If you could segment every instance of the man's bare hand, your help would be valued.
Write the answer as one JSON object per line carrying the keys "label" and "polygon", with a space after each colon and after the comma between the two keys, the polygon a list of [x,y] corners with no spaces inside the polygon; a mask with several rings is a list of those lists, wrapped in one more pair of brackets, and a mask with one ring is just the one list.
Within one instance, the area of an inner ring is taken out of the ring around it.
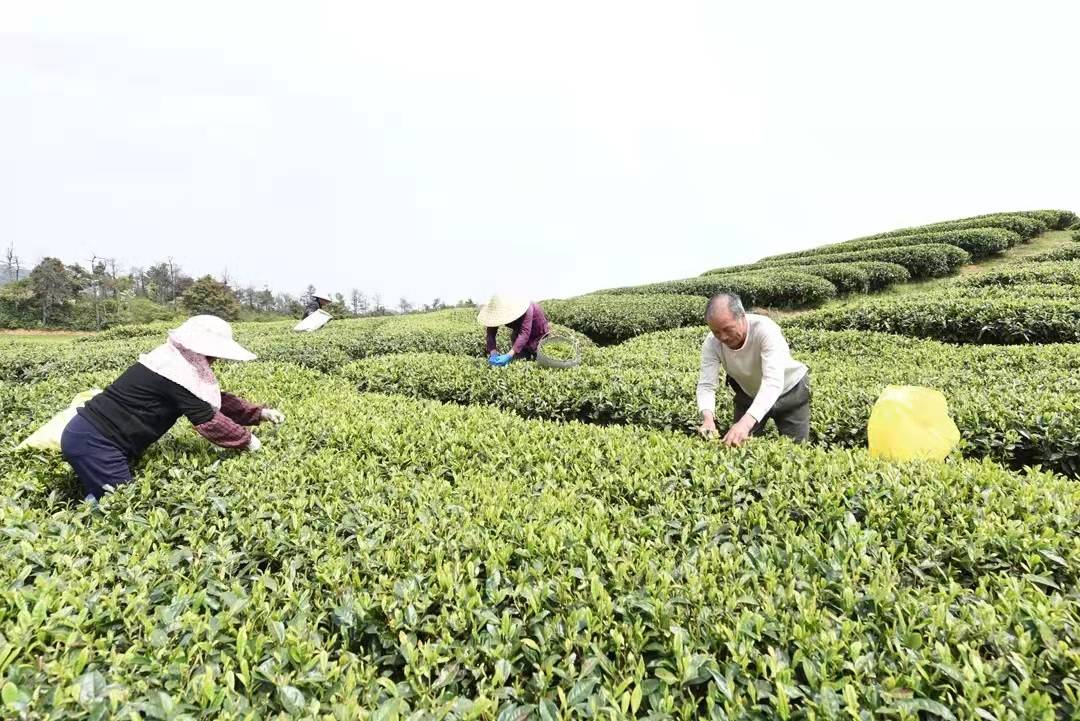
{"label": "man's bare hand", "polygon": [[702,424],[698,429],[698,433],[707,440],[715,438],[718,434],[712,414],[706,413]]}
{"label": "man's bare hand", "polygon": [[748,414],[744,416],[728,430],[723,439],[724,444],[729,447],[736,447],[740,446],[748,439],[756,421]]}

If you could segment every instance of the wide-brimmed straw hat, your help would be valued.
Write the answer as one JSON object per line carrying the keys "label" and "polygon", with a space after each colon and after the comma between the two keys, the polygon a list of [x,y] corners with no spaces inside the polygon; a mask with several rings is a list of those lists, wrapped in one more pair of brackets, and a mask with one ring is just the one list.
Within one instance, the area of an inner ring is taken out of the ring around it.
{"label": "wide-brimmed straw hat", "polygon": [[487,327],[495,327],[507,324],[521,317],[528,309],[530,304],[528,300],[523,300],[496,294],[490,299],[489,303],[481,307],[476,318],[480,324]]}
{"label": "wide-brimmed straw hat", "polygon": [[191,351],[209,357],[240,361],[254,360],[257,356],[234,341],[232,329],[229,323],[219,317],[211,315],[198,315],[190,318],[177,328],[169,333],[169,337],[178,344]]}
{"label": "wide-brimmed straw hat", "polygon": [[318,292],[314,292],[311,294],[313,298],[318,299],[324,300],[328,302],[333,302],[333,299],[329,297],[329,295]]}

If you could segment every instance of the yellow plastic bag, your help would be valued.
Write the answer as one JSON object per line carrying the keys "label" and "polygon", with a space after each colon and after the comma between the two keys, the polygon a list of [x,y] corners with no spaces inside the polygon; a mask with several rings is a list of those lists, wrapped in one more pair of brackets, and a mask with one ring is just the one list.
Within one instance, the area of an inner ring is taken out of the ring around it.
{"label": "yellow plastic bag", "polygon": [[46,423],[20,444],[16,449],[31,449],[60,452],[61,448],[60,444],[61,436],[65,427],[76,414],[77,409],[82,406],[91,398],[102,391],[95,388],[80,393],[74,398],[69,406],[55,415]]}
{"label": "yellow plastic bag", "polygon": [[869,420],[868,431],[868,442],[871,455],[881,458],[900,461],[919,459],[931,459],[942,460],[956,447],[960,439],[958,428],[949,416],[946,399],[941,392],[929,388],[914,386],[888,386],[875,403]]}

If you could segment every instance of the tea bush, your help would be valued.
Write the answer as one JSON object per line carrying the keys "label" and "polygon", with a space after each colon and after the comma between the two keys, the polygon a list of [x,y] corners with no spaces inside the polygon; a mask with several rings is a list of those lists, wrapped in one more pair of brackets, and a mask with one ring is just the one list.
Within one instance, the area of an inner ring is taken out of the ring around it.
{"label": "tea bush", "polygon": [[[315,333],[295,333],[290,330],[294,323],[238,323],[235,329],[238,340],[259,356],[258,362],[287,362],[324,372],[332,372],[352,360],[388,353],[427,351],[483,356],[485,349],[485,330],[476,323],[474,311],[454,309],[435,313],[359,319],[336,320]],[[0,354],[0,381],[36,381],[54,376],[100,370],[120,370],[137,361],[138,356],[164,341],[170,326],[155,326],[152,334],[124,334],[124,340],[78,343],[63,347],[17,344]],[[584,348],[592,343],[583,335],[556,325],[552,331],[574,338]],[[503,327],[498,337],[502,347],[509,347],[510,331]]]}
{"label": "tea bush", "polygon": [[[335,322],[316,334],[293,334],[290,321],[235,324],[239,339],[261,356],[256,363],[218,365],[224,389],[285,410],[287,423],[256,430],[264,445],[258,455],[214,450],[183,421],[135,465],[136,480],[94,506],[81,503],[70,468],[55,456],[12,448],[80,391],[109,383],[174,324],[116,329],[65,347],[0,341],[0,719],[26,719],[493,719],[497,721],[572,719],[1063,719],[1080,717],[1080,460],[1080,345],[955,345],[883,333],[802,328],[846,309],[826,309],[782,321],[796,357],[812,367],[812,446],[799,447],[767,435],[736,451],[692,437],[704,298],[721,289],[739,292],[750,306],[814,307],[834,296],[952,272],[968,255],[957,247],[888,242],[763,270],[759,267],[545,303],[557,320],[615,344],[598,349],[582,334],[556,325],[582,349],[583,366],[555,372],[520,362],[494,370],[482,360],[484,335],[470,310]],[[1048,260],[1007,266],[916,296],[881,300],[880,324],[940,336],[1048,340],[1076,329],[1080,262]],[[934,386],[945,393],[962,436],[960,451],[944,463],[886,464],[862,452],[870,408],[885,384]],[[1030,236],[1077,222],[1067,211],[1023,211],[893,232],[892,237],[928,232],[971,239],[988,226]],[[720,391],[718,413],[725,420],[731,404]]]}
{"label": "tea bush", "polygon": [[133,339],[94,344],[73,343],[62,346],[55,346],[43,344],[9,343],[0,348],[0,381],[29,382],[101,370],[121,370],[136,361],[139,353],[143,353],[160,343],[162,339],[132,338]]}
{"label": "tea bush", "polygon": [[1045,221],[1029,213],[1016,213],[996,214],[898,229],[886,232],[855,239],[863,240],[910,235],[919,233],[949,231],[996,227],[1015,232],[1025,239],[1030,239],[1047,231],[1050,227]]}
{"label": "tea bush", "polygon": [[746,306],[789,308],[818,306],[836,295],[836,287],[826,280],[817,276],[783,269],[778,271],[763,273],[731,274],[699,277],[632,287],[619,288],[597,292],[602,295],[621,294],[673,294],[709,297],[721,291],[737,292]]}
{"label": "tea bush", "polygon": [[835,254],[861,249],[877,249],[916,244],[939,243],[954,244],[969,252],[972,258],[980,259],[1012,247],[1018,242],[1026,242],[1048,230],[1065,230],[1079,222],[1075,213],[1063,210],[1039,210],[989,214],[968,218],[899,229],[805,250],[769,256],[755,263],[721,267],[706,271],[703,275],[760,270],[771,265],[772,261]]}
{"label": "tea bush", "polygon": [[541,304],[549,319],[584,334],[597,343],[605,344],[618,343],[644,333],[702,324],[706,303],[701,297],[663,294],[645,295],[624,295],[591,295],[565,300],[546,301]]}
{"label": "tea bush", "polygon": [[[798,267],[799,272],[824,278],[835,285],[839,293],[866,292],[878,292],[899,283],[905,283],[911,280],[911,275],[905,267],[894,263],[878,262],[848,262],[840,263],[823,262]],[[706,273],[702,276],[722,275],[732,271],[717,269]],[[747,269],[753,266],[742,266]]]}
{"label": "tea bush", "polygon": [[1035,210],[1033,211],[1016,211],[986,214],[967,218],[896,230],[868,237],[886,237],[890,235],[905,235],[915,232],[922,232],[934,230],[953,230],[978,227],[1001,227],[1018,233],[1028,239],[1049,230],[1059,230],[1067,228],[1077,220],[1077,215],[1071,211],[1063,210]]}
{"label": "tea bush", "polygon": [[839,294],[862,293],[869,292],[871,285],[871,276],[867,270],[859,267],[855,264],[842,264],[826,264],[800,267],[799,272],[824,278],[835,286]]}
{"label": "tea bush", "polygon": [[[905,267],[914,280],[942,277],[954,274],[963,265],[970,261],[970,255],[965,251],[955,246],[946,244],[919,244],[887,248],[880,248],[831,254],[826,256],[832,263],[871,261],[894,263]],[[787,268],[796,269],[801,265],[807,264],[807,260],[802,258],[790,258],[767,262],[766,268],[774,269]]]}
{"label": "tea bush", "polygon": [[942,298],[977,299],[993,299],[998,298],[1010,300],[1021,300],[1025,298],[1062,299],[1080,300],[1080,286],[1076,285],[1045,283],[1024,283],[1026,284],[979,286],[961,285],[959,284],[942,288],[934,291],[933,296]]}
{"label": "tea bush", "polygon": [[[881,287],[909,280],[942,277],[952,274],[970,260],[970,256],[960,248],[951,245],[930,243],[913,245],[903,244],[893,247],[868,248],[860,251],[845,251],[816,256],[799,257],[795,256],[764,260],[753,264],[720,268],[708,272],[701,277],[712,277],[736,273],[746,275],[796,270],[806,272],[803,268],[817,268],[824,264],[832,266],[846,264],[857,265],[873,272],[881,273],[883,265],[888,269],[885,283]],[[896,276],[895,266],[903,267],[905,276]]]}
{"label": "tea bush", "polygon": [[[866,427],[872,405],[887,384],[929,385],[945,392],[963,439],[962,453],[975,458],[986,457],[1018,467],[1035,464],[1080,477],[1080,378],[1073,370],[1080,362],[1080,346],[962,347],[877,333],[837,332],[789,328],[786,333],[795,356],[811,368],[812,393],[811,438],[814,443],[866,446]],[[581,368],[554,372],[527,364],[511,364],[510,368],[493,370],[474,360],[435,354],[375,358],[347,365],[343,373],[363,391],[400,394],[468,405],[485,403],[526,417],[602,424],[629,424],[692,433],[699,421],[694,397],[700,349],[706,328],[697,327],[647,335],[594,353]],[[731,409],[721,382],[718,398],[718,417],[725,420]]]}
{"label": "tea bush", "polygon": [[1069,343],[1080,341],[1080,304],[1073,298],[1024,297],[1022,293],[1011,295],[971,295],[940,292],[896,298],[878,298],[840,307],[820,309],[790,320],[791,326],[832,330],[877,331],[958,343],[996,344]]}
{"label": "tea bush", "polygon": [[820,275],[829,280],[829,274],[839,268],[849,268],[861,273],[865,273],[867,277],[867,285],[866,292],[877,292],[888,288],[896,284],[906,283],[911,280],[911,275],[905,267],[896,263],[880,262],[852,262],[848,263],[830,263],[816,264],[800,267],[800,272]]}
{"label": "tea bush", "polygon": [[967,251],[973,260],[979,260],[995,254],[999,254],[1022,241],[1021,235],[1011,231],[997,228],[978,228],[976,229],[931,232],[908,235],[865,240],[849,241],[816,248],[771,256],[761,261],[764,266],[774,265],[776,261],[795,258],[807,258],[816,259],[823,256],[823,262],[828,262],[828,257],[840,253],[929,244],[942,244],[953,245]]}
{"label": "tea bush", "polygon": [[1019,285],[1035,283],[1043,283],[1069,285],[1080,285],[1080,261],[1021,263],[973,275],[958,281],[960,284],[977,287]]}
{"label": "tea bush", "polygon": [[93,334],[78,338],[76,342],[81,344],[90,343],[112,342],[118,340],[126,340],[134,338],[157,337],[164,337],[172,329],[177,327],[178,323],[173,321],[130,325],[122,325],[114,326]]}
{"label": "tea bush", "polygon": [[1054,262],[1080,260],[1080,246],[1068,246],[1047,251],[1027,258],[1028,261],[1043,262]]}
{"label": "tea bush", "polygon": [[1067,210],[1055,209],[1053,210],[1017,211],[1010,213],[992,214],[984,217],[992,217],[995,215],[1018,215],[1033,218],[1042,222],[1047,225],[1050,230],[1060,230],[1068,228],[1073,224],[1080,220],[1075,212]]}
{"label": "tea bush", "polygon": [[[786,718],[894,717],[985,718],[1072,718],[1077,712],[1080,606],[1073,590],[1080,579],[1080,492],[1073,482],[1042,473],[1013,474],[987,463],[884,464],[860,452],[830,451],[765,440],[734,451],[677,434],[520,420],[499,411],[353,393],[342,383],[310,371],[266,363],[226,369],[222,382],[245,396],[269,400],[290,414],[287,424],[266,433],[262,454],[219,455],[185,428],[153,447],[132,482],[93,507],[69,500],[62,465],[23,456],[0,456],[0,649],[3,707],[8,718],[314,718],[327,719]],[[58,402],[81,384],[57,384],[50,392]]]}

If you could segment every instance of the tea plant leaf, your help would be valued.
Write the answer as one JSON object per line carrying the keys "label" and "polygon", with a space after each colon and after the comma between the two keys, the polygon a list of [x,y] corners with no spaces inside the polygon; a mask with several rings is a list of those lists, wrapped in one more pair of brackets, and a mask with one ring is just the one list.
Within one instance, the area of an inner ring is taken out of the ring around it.
{"label": "tea plant leaf", "polygon": [[78,680],[78,700],[81,705],[87,706],[103,698],[107,689],[107,682],[100,672],[95,670],[83,674]]}
{"label": "tea plant leaf", "polygon": [[956,721],[956,718],[950,709],[939,702],[927,699],[920,698],[918,699],[908,699],[896,701],[892,704],[892,708],[910,713],[915,713],[922,712],[950,721]]}
{"label": "tea plant leaf", "polygon": [[298,689],[290,685],[286,685],[278,688],[278,698],[284,709],[291,715],[297,715],[304,712],[306,701],[303,693]]}

